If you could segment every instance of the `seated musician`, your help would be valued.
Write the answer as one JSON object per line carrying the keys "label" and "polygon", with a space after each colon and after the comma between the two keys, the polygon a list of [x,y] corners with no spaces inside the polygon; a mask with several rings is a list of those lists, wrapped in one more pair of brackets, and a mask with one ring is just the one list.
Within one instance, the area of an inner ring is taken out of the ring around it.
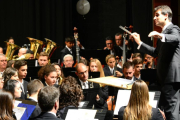
{"label": "seated musician", "polygon": [[73,60],[73,56],[70,54],[66,54],[68,55],[65,55],[63,59],[64,67],[66,68],[73,67],[74,61]]}
{"label": "seated musician", "polygon": [[34,59],[34,52],[30,50],[28,50],[27,49],[26,54],[25,58],[27,59],[31,59],[29,60]]}
{"label": "seated musician", "polygon": [[105,76],[113,76],[115,71],[116,77],[120,77],[123,76],[122,71],[122,69],[121,69],[117,67],[116,66],[117,70],[115,70],[115,59],[114,55],[108,55],[107,54],[106,59],[107,66],[106,66],[103,68]]}
{"label": "seated musician", "polygon": [[43,66],[47,65],[49,61],[48,60],[49,55],[45,52],[41,52],[39,55],[38,62],[39,66]]}
{"label": "seated musician", "polygon": [[54,65],[45,65],[47,66],[43,66],[38,72],[38,76],[40,80],[41,80],[45,87],[46,86],[51,86],[55,85],[55,84],[57,80],[57,73],[55,68]]}
{"label": "seated musician", "polygon": [[132,61],[135,59],[142,59],[142,57],[140,53],[134,53],[132,56]]}
{"label": "seated musician", "polygon": [[7,67],[3,74],[2,77],[3,75],[4,81],[5,82],[11,79],[14,80],[18,80],[19,79],[18,74],[18,70],[14,68],[9,67],[8,69]]}
{"label": "seated musician", "polygon": [[[44,86],[40,80],[36,79],[34,80],[33,80],[29,82],[27,88],[28,90],[29,98],[26,99],[31,101],[35,102],[38,102],[38,94],[41,88],[45,87]],[[41,112],[41,110],[38,104],[37,103],[36,107],[30,117],[30,119],[32,119],[38,116]]]}
{"label": "seated musician", "polygon": [[22,79],[26,78],[27,72],[27,62],[23,60],[16,60],[14,64],[14,69],[15,67],[18,71],[18,77],[19,79],[18,80],[21,86],[22,91],[21,98],[22,99],[26,99],[27,97],[27,86],[28,82]]}
{"label": "seated musician", "polygon": [[154,57],[151,56],[147,54],[144,55],[143,69],[154,69],[155,68],[154,61]]}
{"label": "seated musician", "polygon": [[14,40],[13,37],[9,37],[7,40],[7,42],[12,43],[10,44],[14,44]]}
{"label": "seated musician", "polygon": [[3,49],[4,48],[0,47],[0,54],[3,54]]}
{"label": "seated musician", "polygon": [[84,97],[83,94],[81,87],[77,82],[77,81],[74,77],[68,76],[62,83],[59,89],[61,94],[60,98],[59,99],[59,111],[57,112],[58,116],[60,116],[61,119],[66,108],[72,108],[70,107],[77,108],[78,108],[79,104],[79,103],[83,98]]}
{"label": "seated musician", "polygon": [[149,103],[149,91],[147,86],[145,82],[141,80],[136,80],[138,81],[135,81],[132,87],[131,92],[130,98],[127,106],[125,106],[121,107],[118,113],[118,120],[164,120],[160,110],[157,108],[153,108]]}
{"label": "seated musician", "polygon": [[0,91],[2,89],[4,84],[4,80],[1,74],[0,75]]}
{"label": "seated musician", "polygon": [[135,69],[134,76],[137,80],[141,80],[141,76],[140,71],[142,68],[143,64],[142,59],[135,59],[134,61],[133,59],[134,69]]}
{"label": "seated musician", "polygon": [[72,49],[74,45],[74,38],[72,37],[66,37],[65,39],[65,43],[66,45],[64,49],[62,51],[61,49],[60,56],[61,63],[62,63],[64,59],[63,59],[65,55],[69,54],[73,56],[73,59],[75,62],[76,58],[75,59],[76,55],[75,49]]}
{"label": "seated musician", "polygon": [[4,54],[0,54],[0,74],[2,75],[7,66],[7,59],[5,55]]}
{"label": "seated musician", "polygon": [[54,65],[55,68],[58,76],[56,83],[56,84],[61,85],[64,75],[63,75],[60,65],[57,63],[53,63],[50,65]]}
{"label": "seated musician", "polygon": [[25,48],[20,48],[18,53],[18,57],[21,57],[22,55],[26,54],[27,49]]}

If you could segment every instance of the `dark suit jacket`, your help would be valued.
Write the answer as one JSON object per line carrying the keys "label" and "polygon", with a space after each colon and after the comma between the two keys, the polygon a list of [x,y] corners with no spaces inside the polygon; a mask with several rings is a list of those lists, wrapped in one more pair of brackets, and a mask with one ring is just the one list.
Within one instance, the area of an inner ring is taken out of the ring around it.
{"label": "dark suit jacket", "polygon": [[[152,108],[152,116],[151,120],[164,120],[162,115],[159,110],[160,109],[154,108]],[[123,120],[124,110],[126,106],[122,106],[124,107],[121,107],[118,113],[118,120]]]}
{"label": "dark suit jacket", "polygon": [[[119,56],[120,60],[122,55],[123,57],[123,51],[120,47],[116,45],[115,47],[114,45],[114,48],[116,52],[116,56]],[[126,58],[130,58],[132,53],[133,53],[132,50],[128,50],[127,47],[127,45],[125,49],[126,51]],[[132,48],[131,47],[131,49],[132,49]]]}
{"label": "dark suit jacket", "polygon": [[57,117],[50,113],[46,113],[48,112],[44,113],[46,112],[42,112],[39,116],[33,119],[34,120],[63,120],[58,118]]}
{"label": "dark suit jacket", "polygon": [[172,24],[171,23],[163,32],[163,33],[165,36],[165,42],[161,42],[161,40],[157,40],[157,47],[155,48],[148,45],[144,43],[141,45],[140,50],[141,51],[155,57],[158,56],[157,69],[157,73],[158,79],[159,79],[161,84],[168,83],[176,82],[180,82],[180,31],[179,27]]}
{"label": "dark suit jacket", "polygon": [[[113,75],[110,71],[109,67],[107,65],[103,68],[105,76],[112,76]],[[117,67],[117,71],[121,72],[122,74],[122,69],[121,69]]]}
{"label": "dark suit jacket", "polygon": [[27,88],[28,82],[24,80],[23,79],[23,84],[24,92],[22,91],[20,99],[27,99]]}
{"label": "dark suit jacket", "polygon": [[[31,115],[29,119],[33,119],[37,117],[39,114],[40,116],[41,111],[42,113],[41,109],[37,103],[36,107]],[[34,102],[37,102],[32,99],[28,98],[26,99]]]}
{"label": "dark suit jacket", "polygon": [[72,55],[71,52],[65,47],[62,51],[61,49],[60,56],[60,60],[62,64],[63,60],[63,59],[65,55],[70,54],[73,56],[74,63],[76,60],[76,52],[75,52],[73,48],[72,50]]}

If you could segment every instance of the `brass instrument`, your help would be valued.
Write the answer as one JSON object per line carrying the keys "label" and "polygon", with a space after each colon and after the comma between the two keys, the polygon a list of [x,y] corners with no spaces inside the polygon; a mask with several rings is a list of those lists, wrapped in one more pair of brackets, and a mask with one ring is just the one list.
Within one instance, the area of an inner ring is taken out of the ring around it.
{"label": "brass instrument", "polygon": [[47,46],[46,44],[46,48],[45,52],[48,53],[49,57],[50,58],[54,52],[58,47],[58,45],[56,43],[49,39],[45,38]]}
{"label": "brass instrument", "polygon": [[6,55],[5,55],[7,59],[8,60],[12,60],[14,52],[18,49],[22,48],[18,46],[19,45],[8,43],[10,42],[4,41],[7,45]]}
{"label": "brass instrument", "polygon": [[33,38],[27,37],[29,40],[31,45],[30,46],[30,50],[34,52],[34,58],[37,58],[38,60],[39,54],[42,50],[44,46],[44,42],[40,40]]}

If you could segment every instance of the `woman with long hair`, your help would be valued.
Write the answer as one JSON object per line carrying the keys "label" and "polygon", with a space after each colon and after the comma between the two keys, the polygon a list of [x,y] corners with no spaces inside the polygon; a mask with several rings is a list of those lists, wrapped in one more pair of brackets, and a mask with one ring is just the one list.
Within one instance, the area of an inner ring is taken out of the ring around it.
{"label": "woman with long hair", "polygon": [[8,68],[6,68],[6,69],[3,73],[2,77],[4,78],[4,82],[5,82],[11,79],[14,80],[18,80],[19,78],[18,77],[18,73],[17,69],[10,67]]}
{"label": "woman with long hair", "polygon": [[92,59],[90,62],[89,66],[91,66],[89,68],[91,72],[100,72],[100,77],[105,77],[104,73],[101,62],[97,59]]}
{"label": "woman with long hair", "polygon": [[57,73],[55,68],[54,65],[45,65],[47,66],[43,66],[38,72],[38,76],[40,80],[41,80],[45,87],[46,86],[51,86],[55,84],[57,80]]}
{"label": "woman with long hair", "polygon": [[149,103],[149,91],[147,86],[145,82],[141,80],[136,80],[133,85],[131,91],[131,93],[128,105],[125,107],[126,106],[121,107],[118,113],[118,120],[164,120],[160,110],[156,108],[152,108],[152,107]]}
{"label": "woman with long hair", "polygon": [[11,93],[1,90],[0,91],[0,103],[1,101],[0,108],[0,120],[14,120],[13,115],[13,106],[14,108],[13,101],[13,97]]}

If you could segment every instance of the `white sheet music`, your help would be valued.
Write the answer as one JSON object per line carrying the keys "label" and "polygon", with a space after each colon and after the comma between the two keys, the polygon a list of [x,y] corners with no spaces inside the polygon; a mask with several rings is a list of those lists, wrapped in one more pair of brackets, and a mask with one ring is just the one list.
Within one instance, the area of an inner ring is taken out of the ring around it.
{"label": "white sheet music", "polygon": [[15,113],[16,119],[19,120],[20,120],[24,113],[26,109],[27,108],[19,107],[14,107],[13,110]]}
{"label": "white sheet music", "polygon": [[77,107],[82,107],[83,106],[85,102],[79,102],[79,106]]}
{"label": "white sheet music", "polygon": [[[118,115],[118,113],[119,109],[123,106],[127,106],[127,104],[128,104],[131,92],[131,90],[119,90],[118,93],[117,97],[116,104],[114,112],[114,115]],[[157,102],[157,100],[154,100],[155,92],[149,92],[149,102],[151,106],[156,108]]]}

